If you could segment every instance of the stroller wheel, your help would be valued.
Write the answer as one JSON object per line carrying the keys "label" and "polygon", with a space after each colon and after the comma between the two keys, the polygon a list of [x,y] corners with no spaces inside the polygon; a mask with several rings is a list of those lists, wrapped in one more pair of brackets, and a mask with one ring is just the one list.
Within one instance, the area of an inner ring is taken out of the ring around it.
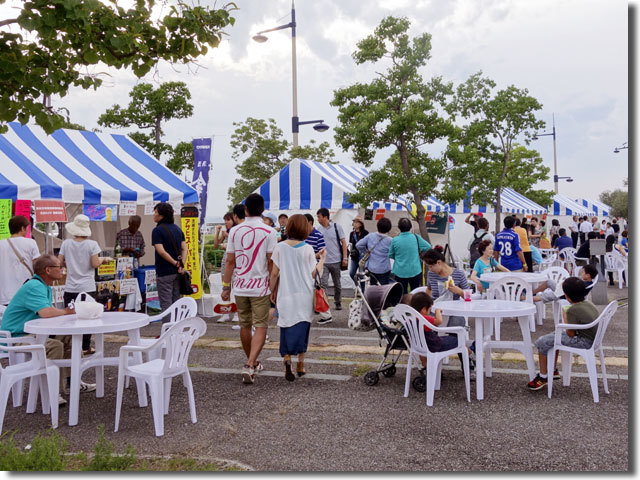
{"label": "stroller wheel", "polygon": [[364,383],[369,386],[373,386],[377,384],[379,380],[378,373],[375,371],[371,371],[364,375]]}
{"label": "stroller wheel", "polygon": [[396,373],[396,369],[395,365],[391,365],[391,366],[383,370],[382,369],[382,374],[386,377],[388,378],[393,377]]}
{"label": "stroller wheel", "polygon": [[422,375],[421,375],[413,379],[412,385],[414,389],[419,392],[425,392],[426,390],[426,377]]}

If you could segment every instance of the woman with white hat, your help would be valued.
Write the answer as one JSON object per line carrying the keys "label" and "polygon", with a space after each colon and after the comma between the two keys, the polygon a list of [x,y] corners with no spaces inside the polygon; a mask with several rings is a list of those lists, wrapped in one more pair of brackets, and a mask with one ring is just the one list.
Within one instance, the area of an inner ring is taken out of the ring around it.
{"label": "woman with white hat", "polygon": [[[67,267],[67,274],[64,295],[64,303],[67,307],[70,302],[76,298],[79,293],[85,292],[95,298],[96,294],[95,269],[104,262],[112,261],[112,257],[99,257],[98,255],[102,250],[96,241],[87,239],[91,236],[90,219],[85,215],[76,215],[72,223],[66,224],[65,229],[72,238],[64,240],[61,246],[58,257],[62,265]],[[83,335],[83,352],[87,354],[96,352],[90,346],[90,335]]]}

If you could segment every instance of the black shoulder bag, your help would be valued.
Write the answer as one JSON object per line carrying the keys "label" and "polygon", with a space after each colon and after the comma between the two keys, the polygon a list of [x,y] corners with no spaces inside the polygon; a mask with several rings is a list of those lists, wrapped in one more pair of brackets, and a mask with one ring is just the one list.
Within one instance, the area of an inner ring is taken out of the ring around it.
{"label": "black shoulder bag", "polygon": [[182,258],[180,254],[181,250],[178,249],[170,229],[166,224],[161,224],[164,228],[168,234],[175,251],[177,255],[177,260],[181,263],[184,270],[182,274],[178,273],[179,285],[179,290],[181,295],[191,295],[194,293],[191,280],[191,275],[189,271],[184,268],[184,263]]}
{"label": "black shoulder bag", "polygon": [[341,244],[337,227],[337,224],[334,223],[334,228],[338,245],[338,248],[340,252],[340,269],[344,271],[344,270],[348,270],[348,265],[346,266],[342,264],[344,257],[343,252]]}

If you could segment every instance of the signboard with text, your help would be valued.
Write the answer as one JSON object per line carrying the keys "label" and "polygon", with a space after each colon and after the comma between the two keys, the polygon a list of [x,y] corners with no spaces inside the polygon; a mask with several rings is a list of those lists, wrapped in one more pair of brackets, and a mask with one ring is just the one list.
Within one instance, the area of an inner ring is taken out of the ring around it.
{"label": "signboard with text", "polygon": [[[21,215],[28,219],[32,218],[31,217],[31,200],[16,200],[15,205],[15,215]],[[27,226],[27,233],[26,238],[31,238],[31,226]]]}
{"label": "signboard with text", "polygon": [[125,201],[120,203],[119,208],[119,215],[122,216],[129,216],[136,215],[136,202],[134,201]]}
{"label": "signboard with text", "polygon": [[117,205],[104,205],[100,204],[98,205],[83,205],[83,214],[87,216],[92,221],[100,221],[109,222],[117,220]]}
{"label": "signboard with text", "polygon": [[10,219],[12,215],[12,201],[9,199],[0,199],[0,239],[10,238],[9,228],[8,224]]}
{"label": "signboard with text", "polygon": [[185,236],[185,240],[188,248],[188,253],[187,258],[183,260],[186,269],[191,273],[192,283],[195,293],[190,297],[197,299],[202,298],[202,288],[200,267],[199,254],[199,240],[198,231],[199,219],[196,217],[181,217],[181,227]]}
{"label": "signboard with text", "polygon": [[67,217],[64,202],[57,200],[34,200],[35,214],[35,220],[37,223],[58,222],[67,222]]}

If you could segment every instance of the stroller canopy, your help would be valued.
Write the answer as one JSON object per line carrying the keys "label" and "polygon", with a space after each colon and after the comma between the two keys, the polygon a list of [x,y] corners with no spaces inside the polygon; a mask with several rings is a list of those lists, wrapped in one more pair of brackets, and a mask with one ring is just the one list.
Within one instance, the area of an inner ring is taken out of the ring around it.
{"label": "stroller canopy", "polygon": [[[367,288],[364,295],[365,300],[375,315],[379,317],[380,311],[396,305],[401,301],[403,294],[403,290],[400,283],[395,282],[387,285],[372,285]],[[362,313],[362,321],[364,324],[373,325],[374,319],[370,317],[370,313],[367,308],[363,308]]]}

